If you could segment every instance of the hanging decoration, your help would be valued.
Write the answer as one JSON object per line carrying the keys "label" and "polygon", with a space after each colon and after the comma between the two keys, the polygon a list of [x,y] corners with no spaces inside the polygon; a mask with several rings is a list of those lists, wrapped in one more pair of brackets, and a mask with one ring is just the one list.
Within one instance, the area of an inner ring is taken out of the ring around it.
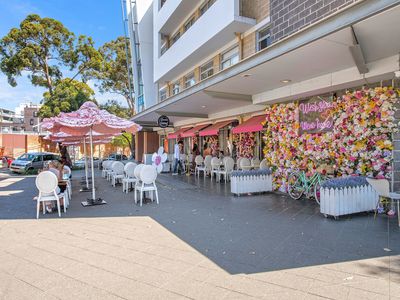
{"label": "hanging decoration", "polygon": [[233,135],[235,136],[235,140],[238,146],[239,152],[238,150],[239,156],[239,157],[243,157],[251,159],[254,157],[254,149],[256,144],[255,139],[255,134],[252,132],[244,132],[246,133],[237,134]]}
{"label": "hanging decoration", "polygon": [[393,145],[391,134],[397,130],[397,125],[394,116],[396,110],[395,103],[398,99],[399,91],[386,87],[368,88],[346,93],[332,102],[331,115],[333,122],[333,131],[318,133],[308,133],[300,134],[299,107],[298,103],[278,104],[270,106],[266,109],[266,119],[265,123],[266,129],[264,136],[265,145],[264,152],[265,157],[273,168],[274,174],[274,189],[286,190],[287,175],[295,169],[304,169],[309,175],[317,171],[325,173],[332,168],[335,176],[356,175],[364,175],[382,178],[391,178],[391,165]]}

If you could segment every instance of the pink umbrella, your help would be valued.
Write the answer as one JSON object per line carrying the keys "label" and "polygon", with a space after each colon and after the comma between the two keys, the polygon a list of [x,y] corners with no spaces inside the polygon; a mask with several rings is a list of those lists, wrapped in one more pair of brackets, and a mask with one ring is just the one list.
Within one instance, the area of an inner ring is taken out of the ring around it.
{"label": "pink umbrella", "polygon": [[91,155],[92,179],[92,198],[86,204],[82,203],[83,206],[90,205],[103,204],[106,202],[100,199],[96,199],[94,181],[93,145],[93,132],[106,135],[113,135],[125,132],[135,133],[141,130],[141,126],[133,122],[116,116],[104,110],[99,109],[95,103],[91,102],[85,102],[77,111],[66,113],[61,113],[56,117],[44,119],[41,125],[43,129],[47,130],[54,134],[57,134],[61,132],[74,136],[80,136],[89,135]]}

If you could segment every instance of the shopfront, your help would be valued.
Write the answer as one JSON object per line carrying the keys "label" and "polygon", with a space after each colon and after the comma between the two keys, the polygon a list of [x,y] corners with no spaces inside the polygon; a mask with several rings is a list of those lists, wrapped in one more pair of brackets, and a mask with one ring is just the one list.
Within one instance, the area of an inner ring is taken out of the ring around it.
{"label": "shopfront", "polygon": [[232,119],[230,120],[218,122],[200,131],[199,133],[203,150],[203,156],[209,155],[215,156],[226,155],[230,155],[232,142],[231,135],[231,130],[239,121]]}

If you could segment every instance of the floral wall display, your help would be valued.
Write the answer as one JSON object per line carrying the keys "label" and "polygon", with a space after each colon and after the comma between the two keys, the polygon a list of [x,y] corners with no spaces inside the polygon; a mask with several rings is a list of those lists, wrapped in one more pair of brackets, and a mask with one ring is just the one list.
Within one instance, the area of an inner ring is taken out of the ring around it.
{"label": "floral wall display", "polygon": [[264,138],[265,143],[264,154],[274,172],[274,189],[286,190],[286,180],[290,172],[296,169],[304,169],[309,175],[317,171],[324,173],[330,169],[336,177],[354,174],[390,178],[391,174],[391,163],[393,146],[391,134],[397,130],[397,124],[394,117],[396,108],[394,104],[398,99],[398,91],[391,88],[380,87],[376,88],[367,88],[347,93],[333,101],[332,108],[330,112],[333,119],[333,128],[330,132],[308,134],[310,133],[299,134],[299,103],[276,104],[267,107]]}
{"label": "floral wall display", "polygon": [[211,149],[211,152],[213,156],[217,156],[219,151],[219,143],[218,136],[209,136],[206,141]]}
{"label": "floral wall display", "polygon": [[254,149],[256,144],[255,139],[255,134],[252,132],[247,132],[240,134],[236,134],[234,135],[234,139],[236,142],[238,149],[238,157],[243,157],[248,158],[250,159],[254,157]]}

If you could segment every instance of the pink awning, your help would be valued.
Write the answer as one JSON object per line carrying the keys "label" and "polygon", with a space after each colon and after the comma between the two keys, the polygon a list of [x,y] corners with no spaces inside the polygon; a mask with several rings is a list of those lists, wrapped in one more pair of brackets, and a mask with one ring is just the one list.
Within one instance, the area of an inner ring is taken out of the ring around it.
{"label": "pink awning", "polygon": [[252,117],[246,121],[239,125],[234,128],[233,128],[232,132],[235,134],[237,134],[247,132],[254,132],[261,131],[263,128],[262,122],[265,121],[266,116],[264,115],[259,115],[261,116],[256,116]]}
{"label": "pink awning", "polygon": [[193,127],[194,128],[188,130],[184,132],[181,136],[185,138],[186,137],[192,137],[196,136],[199,131],[209,126],[211,124],[202,124],[204,125],[200,125]]}
{"label": "pink awning", "polygon": [[234,121],[232,120],[227,120],[229,121],[225,121],[219,122],[199,132],[199,135],[202,136],[207,136],[218,135],[220,129],[232,123]]}
{"label": "pink awning", "polygon": [[178,130],[173,133],[168,134],[168,139],[176,139],[180,137],[181,137],[182,133],[183,133],[188,130],[192,128],[191,127],[189,128],[182,128]]}

